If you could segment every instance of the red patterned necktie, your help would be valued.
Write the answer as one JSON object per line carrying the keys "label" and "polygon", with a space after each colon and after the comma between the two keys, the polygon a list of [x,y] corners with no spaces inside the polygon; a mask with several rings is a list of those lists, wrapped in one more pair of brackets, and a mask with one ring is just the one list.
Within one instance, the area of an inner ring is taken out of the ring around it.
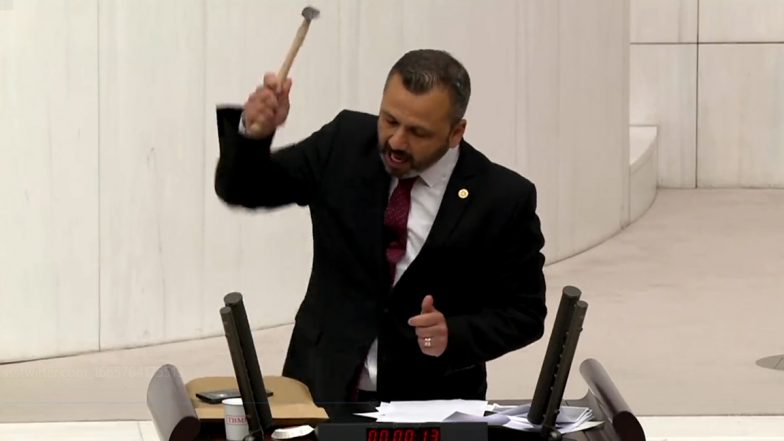
{"label": "red patterned necktie", "polygon": [[407,223],[410,210],[411,196],[411,190],[417,178],[418,177],[399,179],[399,180],[389,199],[384,218],[384,226],[388,233],[391,239],[387,245],[386,252],[387,259],[392,282],[394,283],[397,263],[402,259],[405,254],[407,239]]}

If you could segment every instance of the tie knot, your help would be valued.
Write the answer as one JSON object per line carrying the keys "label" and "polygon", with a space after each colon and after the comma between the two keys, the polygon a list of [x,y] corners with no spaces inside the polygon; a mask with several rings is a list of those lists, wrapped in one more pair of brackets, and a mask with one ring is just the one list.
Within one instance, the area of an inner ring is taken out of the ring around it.
{"label": "tie knot", "polygon": [[411,190],[418,177],[414,177],[398,179],[398,187],[410,193]]}

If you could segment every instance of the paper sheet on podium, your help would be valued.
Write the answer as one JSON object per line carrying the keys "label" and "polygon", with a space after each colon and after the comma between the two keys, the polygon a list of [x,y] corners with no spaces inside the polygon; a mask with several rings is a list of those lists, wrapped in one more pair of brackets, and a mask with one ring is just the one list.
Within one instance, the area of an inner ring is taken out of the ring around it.
{"label": "paper sheet on podium", "polygon": [[432,400],[428,401],[408,401],[382,402],[377,408],[377,412],[366,413],[357,415],[374,418],[379,422],[400,422],[415,423],[438,422],[445,421],[448,417],[456,412],[480,417],[484,415],[487,405],[487,401],[471,400]]}
{"label": "paper sheet on podium", "polygon": [[[508,406],[501,406],[477,400],[433,400],[429,401],[404,401],[381,403],[375,412],[356,414],[364,417],[373,418],[380,422],[420,423],[435,422],[484,422],[491,426],[497,426],[520,431],[538,431],[542,428],[527,421],[527,415],[530,405]],[[562,433],[567,433],[590,429],[603,423],[599,421],[591,421],[592,413],[589,408],[561,406],[556,422],[556,428]]]}

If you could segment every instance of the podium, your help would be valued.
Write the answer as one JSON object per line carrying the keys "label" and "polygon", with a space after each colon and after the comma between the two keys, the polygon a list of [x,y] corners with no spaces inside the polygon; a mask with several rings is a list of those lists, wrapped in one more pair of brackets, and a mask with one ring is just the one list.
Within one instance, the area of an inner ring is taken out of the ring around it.
{"label": "podium", "polygon": [[[163,365],[153,376],[147,389],[147,404],[151,414],[153,423],[162,441],[201,441],[224,440],[224,424],[216,407],[208,412],[202,411],[194,393],[216,386],[216,382],[222,387],[232,384],[233,377],[213,377],[209,380],[197,379],[185,385],[175,365]],[[645,441],[644,432],[639,422],[602,365],[596,359],[587,359],[581,363],[579,370],[589,389],[583,398],[576,400],[565,400],[564,405],[590,407],[593,412],[594,419],[604,421],[603,425],[587,431],[564,435],[564,440],[585,441]],[[306,409],[313,410],[313,405],[307,388],[303,391],[294,380],[283,377],[264,377],[274,395],[278,395],[278,399],[270,399],[273,419],[280,424],[295,424],[308,423],[316,425],[325,421],[332,422],[369,421],[352,415],[357,412],[365,412],[374,410],[375,403],[349,403],[324,406],[329,420],[322,418],[296,418],[297,412],[289,408],[287,414],[277,409],[276,402],[300,405],[299,411]],[[491,427],[489,433],[490,441],[517,441],[541,439],[540,434],[515,431]],[[520,403],[524,400],[501,400],[501,404]],[[312,441],[318,440],[314,435],[298,439]],[[288,395],[292,389],[285,389],[293,386],[295,396]],[[300,397],[303,401],[296,403]]]}
{"label": "podium", "polygon": [[[317,425],[315,434],[300,439],[317,440],[320,432],[323,441],[347,441],[375,439],[370,435],[381,433],[388,438],[391,429],[395,439],[379,441],[404,441],[397,439],[405,432],[405,437],[416,437],[419,430],[428,441],[433,436],[440,441],[443,427],[443,441],[503,440],[508,441],[528,440],[619,441],[645,441],[645,435],[639,422],[600,363],[593,359],[586,359],[580,366],[580,372],[588,386],[588,391],[582,399],[574,401],[562,400],[588,304],[580,299],[580,289],[567,285],[563,291],[527,419],[542,428],[540,432],[522,432],[500,427],[489,427],[482,423],[470,423],[472,427],[458,427],[449,423],[427,424],[434,427],[405,428],[403,423],[395,427],[378,424],[354,414],[375,411],[376,403],[331,403],[323,409],[315,405],[307,387],[294,379],[282,377],[264,377],[261,372],[241,293],[229,293],[224,298],[225,305],[220,311],[234,367],[235,377],[216,377],[197,379],[185,384],[175,366],[165,364],[155,373],[147,389],[147,403],[156,429],[162,441],[220,440],[224,438],[223,406],[204,404],[196,397],[196,393],[237,387],[242,395],[251,438],[260,439],[275,428],[305,424]],[[562,436],[556,427],[556,419],[560,408],[563,404],[590,408],[595,419],[605,423],[597,428]],[[500,404],[524,404],[508,400]]]}
{"label": "podium", "polygon": [[[283,377],[264,377],[261,373],[241,294],[231,293],[224,297],[225,306],[220,310],[235,372],[235,377],[216,377],[194,380],[185,385],[175,366],[165,364],[153,377],[148,387],[147,402],[157,431],[162,441],[220,440],[224,438],[223,408],[219,405],[207,405],[199,401],[195,394],[212,390],[238,387],[243,397],[251,435],[259,439],[274,428],[304,424],[317,425],[315,434],[301,439],[316,440],[321,431],[322,441],[353,441],[354,437],[368,440],[377,429],[388,435],[390,427],[376,427],[367,419],[354,414],[375,411],[376,403],[331,403],[323,409],[316,406],[306,386],[298,381]],[[645,441],[643,429],[607,373],[598,361],[589,358],[580,364],[580,372],[589,388],[584,398],[574,401],[563,401],[563,395],[588,304],[580,300],[581,292],[577,287],[565,286],[563,291],[527,420],[542,427],[540,432],[521,432],[501,427],[488,427],[483,423],[472,423],[473,427],[458,428],[448,423],[434,423],[423,436],[435,435],[440,441],[442,426],[444,430],[443,441],[454,439],[474,441],[481,430],[481,440],[516,441],[520,440],[627,441]],[[555,426],[560,405],[590,407],[595,419],[605,423],[597,428],[562,436]],[[398,425],[394,430],[395,441],[404,430]],[[414,436],[418,429],[405,429],[406,436]],[[523,404],[508,400],[500,404]]]}

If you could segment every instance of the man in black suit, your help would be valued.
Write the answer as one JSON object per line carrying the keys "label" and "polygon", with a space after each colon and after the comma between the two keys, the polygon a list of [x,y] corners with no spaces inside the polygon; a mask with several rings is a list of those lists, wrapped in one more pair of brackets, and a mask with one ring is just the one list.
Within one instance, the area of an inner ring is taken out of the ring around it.
{"label": "man in black suit", "polygon": [[544,241],[536,212],[535,185],[514,172],[492,162],[462,139],[467,123],[463,117],[470,97],[470,78],[462,65],[445,51],[419,50],[407,53],[392,67],[385,85],[379,115],[345,111],[303,141],[270,154],[274,132],[288,117],[291,80],[279,81],[272,73],[265,76],[263,85],[251,94],[243,108],[218,109],[220,154],[215,183],[217,195],[226,203],[252,208],[280,206],[293,203],[309,206],[313,233],[312,271],[306,294],[297,313],[283,374],[304,381],[318,403],[358,400],[484,399],[487,387],[485,362],[540,339],[546,312],[542,248]]}

